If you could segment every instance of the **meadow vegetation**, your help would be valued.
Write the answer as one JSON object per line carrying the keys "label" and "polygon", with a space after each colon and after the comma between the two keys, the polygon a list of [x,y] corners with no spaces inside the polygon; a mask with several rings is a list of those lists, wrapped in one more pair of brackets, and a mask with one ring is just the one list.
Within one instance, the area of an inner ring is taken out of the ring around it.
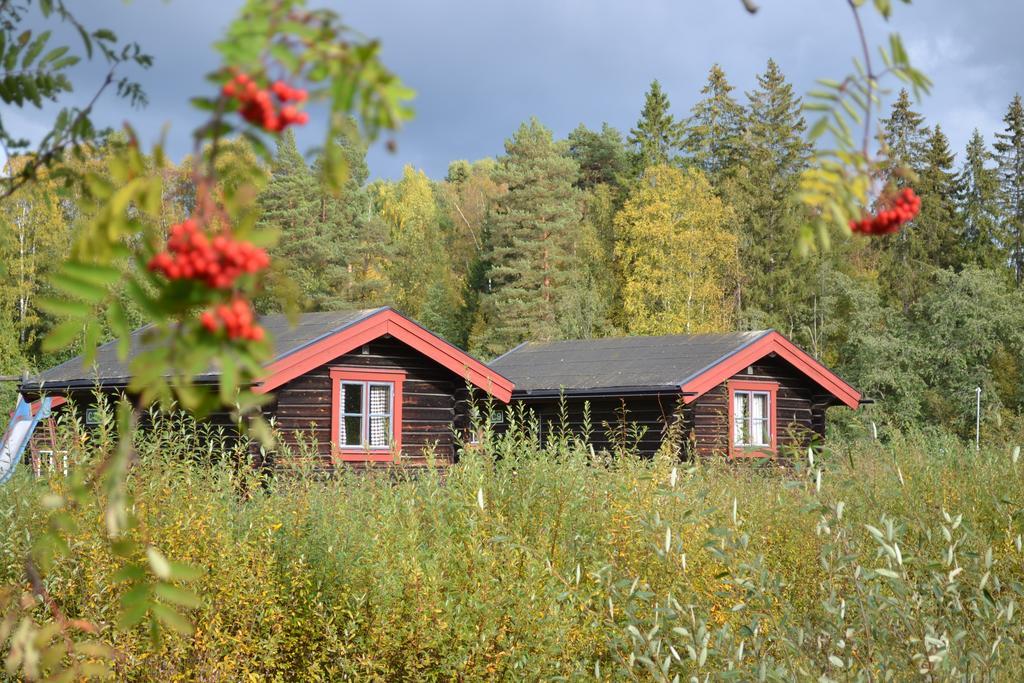
{"label": "meadow vegetation", "polygon": [[[681,460],[668,449],[650,461],[623,453],[595,453],[585,442],[565,433],[542,445],[528,424],[465,450],[457,466],[413,472],[394,469],[324,475],[298,453],[286,454],[291,467],[270,477],[247,466],[231,444],[186,418],[164,418],[153,430],[136,435],[137,458],[128,478],[129,500],[139,522],[129,533],[199,571],[189,585],[202,599],[186,611],[195,632],[117,627],[132,599],[105,538],[103,495],[88,498],[68,515],[70,549],[46,575],[48,589],[70,617],[93,619],[116,652],[118,678],[137,680],[433,680],[530,679],[757,680],[1020,679],[1024,656],[1018,600],[1024,601],[1020,449],[993,445],[980,450],[942,433],[887,434],[883,440],[835,438],[822,453],[790,453],[785,465]],[[64,476],[34,477],[26,468],[0,491],[0,584],[23,582],[23,557],[50,517],[38,501],[66,487]],[[59,432],[71,447],[72,471],[114,445],[102,430],[83,442],[79,426],[68,422]]]}

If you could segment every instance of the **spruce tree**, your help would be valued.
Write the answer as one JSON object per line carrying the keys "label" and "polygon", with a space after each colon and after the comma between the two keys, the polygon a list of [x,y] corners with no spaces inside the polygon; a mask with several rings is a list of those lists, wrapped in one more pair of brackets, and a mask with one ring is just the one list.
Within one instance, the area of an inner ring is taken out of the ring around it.
{"label": "spruce tree", "polygon": [[976,128],[966,147],[964,161],[958,180],[959,190],[958,203],[965,259],[985,268],[1004,269],[1006,261],[998,234],[999,228],[999,180],[995,169],[987,165],[992,157],[980,132]]}
{"label": "spruce tree", "polygon": [[883,135],[888,154],[890,168],[904,167],[914,170],[921,169],[927,146],[927,140],[930,132],[924,124],[924,117],[913,110],[909,92],[905,89],[901,89],[888,118],[882,120]]}
{"label": "spruce tree", "polygon": [[810,262],[795,252],[803,217],[799,203],[795,196],[801,173],[808,165],[811,149],[804,137],[806,126],[801,110],[801,102],[775,62],[769,59],[766,71],[757,77],[757,88],[749,93],[743,126],[746,131],[741,149],[745,163],[723,184],[722,193],[737,215],[740,258],[744,271],[740,281],[739,300],[743,325],[750,327],[776,327],[793,333],[803,322],[804,309],[810,303],[813,278],[807,277]]}
{"label": "spruce tree", "polygon": [[743,109],[732,96],[733,87],[728,81],[721,67],[716,63],[710,70],[707,83],[701,91],[703,97],[692,109],[684,134],[684,147],[689,157],[715,185],[738,167],[742,160]]}
{"label": "spruce tree", "polygon": [[[889,177],[885,179],[898,188],[908,185],[914,174],[919,174],[924,169],[931,131],[924,124],[924,117],[913,110],[908,91],[901,90],[890,112],[890,116],[882,121],[883,138],[888,154],[887,170]],[[929,273],[928,266],[921,261],[921,242],[915,238],[918,233],[914,220],[894,235],[873,240],[872,244],[880,254],[880,269],[884,285],[884,293],[888,300],[898,302],[905,314],[910,307],[924,293]]]}
{"label": "spruce tree", "polygon": [[1015,285],[1020,288],[1024,282],[1024,104],[1019,94],[1014,97],[1003,120],[1006,126],[1003,132],[997,133],[994,145],[1000,189],[1002,232],[1005,247],[1014,276]]}
{"label": "spruce tree", "polygon": [[494,180],[508,187],[508,192],[496,199],[487,223],[488,257],[487,282],[478,320],[474,325],[471,347],[485,357],[497,355],[525,340],[545,340],[559,337],[558,305],[576,284],[572,277],[577,270],[573,254],[573,241],[580,222],[578,190],[574,186],[578,179],[578,166],[553,139],[551,132],[536,120],[523,124],[505,145],[506,154],[499,159]]}
{"label": "spruce tree", "polygon": [[631,129],[627,141],[633,148],[634,174],[639,175],[649,166],[668,163],[674,159],[681,143],[681,130],[680,125],[670,112],[670,103],[668,97],[661,88],[659,81],[656,79],[651,82],[640,117],[635,127]]}
{"label": "spruce tree", "polygon": [[960,236],[962,230],[957,210],[957,197],[959,193],[959,181],[954,169],[955,155],[950,151],[948,139],[937,124],[927,140],[922,165],[916,185],[916,192],[922,199],[921,213],[903,230],[908,230],[915,260],[925,268],[960,268],[964,262]]}
{"label": "spruce tree", "polygon": [[294,136],[290,130],[278,139],[275,156],[271,164],[271,175],[268,184],[259,197],[260,217],[258,223],[261,228],[278,230],[279,234],[278,243],[272,250],[274,269],[268,280],[268,289],[278,301],[261,301],[261,308],[275,309],[294,301],[302,308],[315,308],[313,300],[320,285],[320,246],[316,228],[319,192],[318,183],[297,148]]}

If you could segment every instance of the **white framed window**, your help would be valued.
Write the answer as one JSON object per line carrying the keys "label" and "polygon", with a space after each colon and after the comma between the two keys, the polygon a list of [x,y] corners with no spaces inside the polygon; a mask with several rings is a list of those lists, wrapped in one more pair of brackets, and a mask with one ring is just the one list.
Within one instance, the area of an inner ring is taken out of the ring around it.
{"label": "white framed window", "polygon": [[771,433],[771,393],[767,391],[735,390],[733,394],[733,404],[732,408],[733,420],[733,446],[742,448],[751,447],[770,447],[772,442]]}
{"label": "white framed window", "polygon": [[394,383],[374,381],[354,381],[344,380],[339,383],[340,389],[339,403],[341,407],[338,429],[338,444],[344,448],[389,449],[392,444],[392,426],[394,422]]}

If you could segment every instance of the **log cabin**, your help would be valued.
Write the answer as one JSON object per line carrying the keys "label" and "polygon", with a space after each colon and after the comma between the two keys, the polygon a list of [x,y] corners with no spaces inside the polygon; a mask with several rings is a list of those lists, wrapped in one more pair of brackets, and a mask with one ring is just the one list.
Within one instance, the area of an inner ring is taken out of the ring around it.
{"label": "log cabin", "polygon": [[[301,441],[315,444],[323,465],[389,463],[399,460],[406,466],[424,465],[429,451],[439,464],[455,462],[459,433],[470,430],[470,391],[504,405],[511,397],[512,383],[497,372],[389,307],[375,309],[309,313],[299,316],[294,325],[285,315],[263,315],[259,321],[273,342],[272,359],[256,392],[273,392],[273,400],[263,407],[265,417],[272,418],[285,444],[296,446]],[[95,392],[122,394],[130,382],[129,359],[119,360],[116,341],[99,346],[93,368],[83,369],[80,356],[20,383],[19,391],[27,401],[37,401],[43,394],[54,397],[55,409],[69,397],[89,422],[95,420]],[[137,351],[145,342],[145,327],[133,333],[131,348]],[[196,378],[197,383],[216,383],[220,375],[213,370]],[[230,428],[227,414],[210,416]]]}
{"label": "log cabin", "polygon": [[685,456],[770,457],[796,448],[805,449],[825,438],[826,410],[834,405],[856,409],[862,401],[861,395],[838,376],[775,330],[732,333],[609,338],[589,340],[523,343],[491,362],[490,367],[513,382],[512,403],[523,406],[539,420],[541,432],[564,428],[576,434],[586,431],[593,448],[630,448],[644,455],[653,455],[667,438],[679,439],[680,450]]}

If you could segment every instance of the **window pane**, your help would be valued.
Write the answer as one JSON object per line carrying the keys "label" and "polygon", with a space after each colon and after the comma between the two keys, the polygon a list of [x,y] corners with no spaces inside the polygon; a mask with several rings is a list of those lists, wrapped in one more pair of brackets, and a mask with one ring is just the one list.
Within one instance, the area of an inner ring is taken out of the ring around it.
{"label": "window pane", "polygon": [[343,412],[347,414],[362,414],[362,395],[363,385],[359,384],[342,384],[343,402]]}
{"label": "window pane", "polygon": [[754,445],[763,446],[768,446],[770,441],[769,428],[769,395],[766,393],[753,393],[752,398],[751,423],[751,436],[750,443]]}
{"label": "window pane", "polygon": [[369,386],[369,410],[370,414],[375,415],[390,414],[390,404],[391,386],[382,384],[374,384]]}
{"label": "window pane", "polygon": [[746,434],[748,421],[746,419],[738,418],[734,420],[733,430],[734,438],[734,445],[739,446],[745,445],[746,441]]}
{"label": "window pane", "polygon": [[370,431],[369,446],[374,447],[388,447],[390,440],[390,418],[386,416],[370,416]]}
{"label": "window pane", "polygon": [[752,445],[765,445],[765,436],[764,421],[757,419],[751,419],[751,434],[749,443]]}
{"label": "window pane", "polygon": [[733,432],[734,445],[740,446],[748,443],[749,406],[750,394],[743,392],[736,392],[734,395],[733,415],[734,419]]}
{"label": "window pane", "polygon": [[346,446],[362,446],[362,417],[358,415],[354,416],[345,416],[342,420],[340,439],[341,443]]}
{"label": "window pane", "polygon": [[768,394],[762,393],[754,393],[752,396],[752,417],[756,419],[762,419],[768,417]]}

